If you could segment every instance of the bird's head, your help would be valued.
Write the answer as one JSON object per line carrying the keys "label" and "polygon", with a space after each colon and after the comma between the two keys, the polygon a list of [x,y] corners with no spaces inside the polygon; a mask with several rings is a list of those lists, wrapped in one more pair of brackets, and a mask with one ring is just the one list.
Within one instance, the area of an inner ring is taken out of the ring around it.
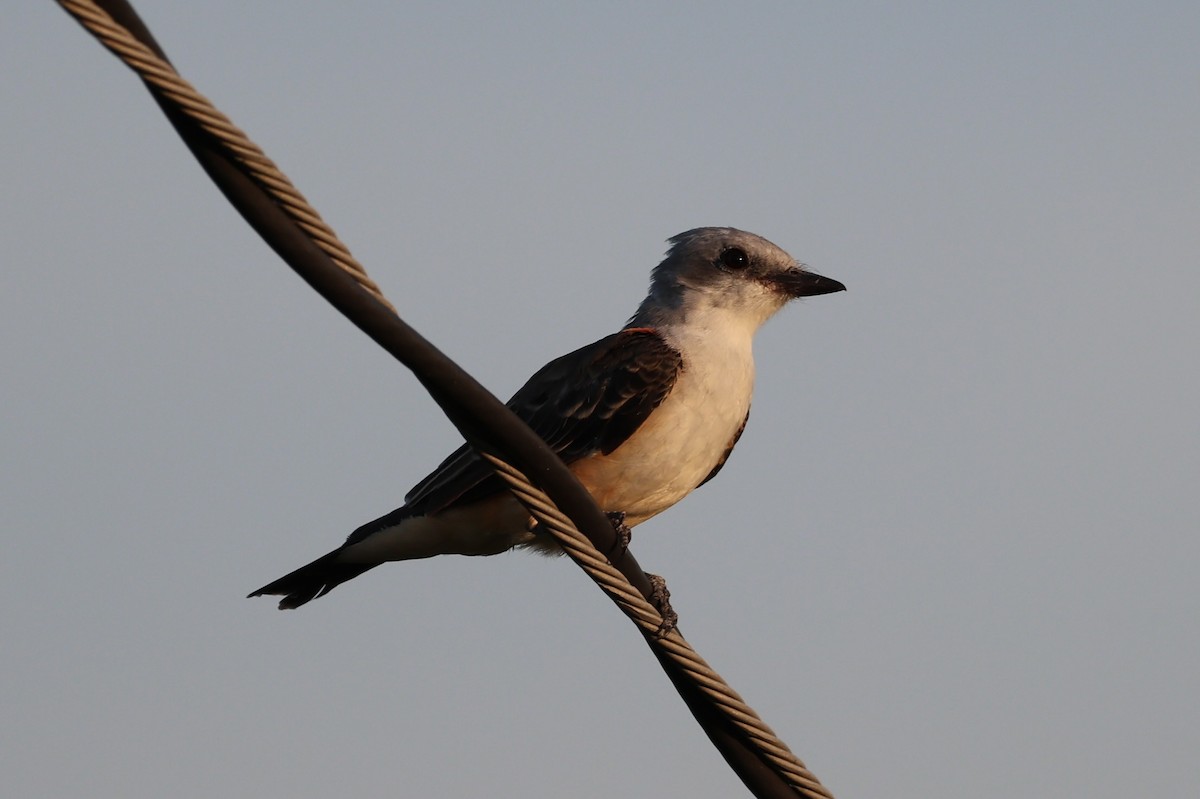
{"label": "bird's head", "polygon": [[664,259],[653,271],[650,291],[634,318],[646,324],[687,323],[691,320],[723,317],[743,324],[753,331],[792,299],[846,290],[842,283],[811,272],[782,249],[760,236],[733,228],[709,227],[690,230],[670,239],[671,246]]}

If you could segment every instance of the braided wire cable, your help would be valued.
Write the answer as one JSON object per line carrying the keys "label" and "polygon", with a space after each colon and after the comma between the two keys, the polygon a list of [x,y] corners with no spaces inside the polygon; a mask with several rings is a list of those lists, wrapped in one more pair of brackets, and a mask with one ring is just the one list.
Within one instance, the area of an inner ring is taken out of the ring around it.
{"label": "braided wire cable", "polygon": [[481,451],[481,455],[540,524],[552,533],[567,555],[589,575],[606,594],[641,630],[649,642],[681,666],[687,675],[714,703],[759,749],[765,758],[786,777],[789,783],[804,796],[833,799],[832,795],[774,732],[742,698],[686,641],[676,628],[663,635],[658,634],[663,620],[657,609],[643,597],[554,504],[546,494],[536,487],[517,469],[491,453]]}
{"label": "braided wire cable", "polygon": [[394,307],[334,231],[278,167],[248,136],[170,65],[89,0],[58,0],[59,4],[74,17],[108,49],[131,68],[146,82],[193,120],[207,133],[215,138],[232,157],[244,166],[252,178],[268,192],[285,212],[339,267],[349,274],[378,301],[394,312]]}
{"label": "braided wire cable", "polygon": [[[492,453],[480,449],[480,453],[538,522],[554,536],[567,555],[582,568],[639,628],[651,646],[677,664],[687,676],[753,744],[763,758],[802,796],[832,799],[832,795],[787,746],[686,641],[676,628],[661,635],[663,620],[657,609],[643,597],[556,505],[520,471]],[[195,121],[230,153],[335,263],[395,315],[395,309],[336,234],[264,152],[165,61],[89,0],[57,0],[61,6],[149,85]]]}

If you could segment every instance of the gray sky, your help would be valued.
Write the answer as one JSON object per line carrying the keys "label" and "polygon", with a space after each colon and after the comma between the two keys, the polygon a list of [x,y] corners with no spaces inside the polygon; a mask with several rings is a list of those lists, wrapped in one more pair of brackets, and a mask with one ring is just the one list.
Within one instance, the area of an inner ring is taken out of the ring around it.
{"label": "gray sky", "polygon": [[[640,562],[668,578],[685,634],[839,797],[1153,796],[1191,796],[1200,741],[1200,512],[1200,334],[1200,7],[1195,2],[1015,4],[627,4],[165,3],[137,5],[181,71],[260,142],[337,229],[408,320],[503,397],[546,360],[616,329],[635,308],[668,236],[698,225],[734,225],[765,235],[850,291],[793,305],[759,334],[755,413],[721,478],[634,533]],[[632,628],[569,561],[513,554],[388,565],[291,614],[244,594],[336,545],[355,526],[390,509],[458,439],[418,383],[295,278],[243,224],[195,164],[136,79],[51,2],[15,5],[0,33],[4,145],[0,150],[0,231],[9,253],[0,277],[0,638],[0,773],[11,797],[743,796]]]}

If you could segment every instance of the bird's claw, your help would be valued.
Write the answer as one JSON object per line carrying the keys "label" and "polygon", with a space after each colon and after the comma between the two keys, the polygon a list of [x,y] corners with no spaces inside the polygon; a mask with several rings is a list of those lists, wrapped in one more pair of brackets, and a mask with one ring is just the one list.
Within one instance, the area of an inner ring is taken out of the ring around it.
{"label": "bird's claw", "polygon": [[[658,575],[646,573],[651,586],[651,592],[649,600],[663,619],[654,634],[655,639],[662,639],[677,627],[678,615],[673,609],[670,602],[670,594],[665,579]],[[605,513],[617,537],[612,551],[617,557],[610,557],[610,561],[614,562],[624,555],[632,539],[632,529],[625,523],[626,515],[625,511],[611,511]]]}
{"label": "bird's claw", "polygon": [[662,639],[677,627],[678,615],[673,609],[670,602],[670,592],[667,587],[665,578],[655,574],[646,573],[651,585],[650,601],[663,619],[654,634],[655,639]]}
{"label": "bird's claw", "polygon": [[605,514],[613,528],[616,535],[616,542],[613,548],[613,553],[617,554],[618,558],[624,554],[632,540],[632,531],[630,527],[625,524],[626,513],[623,511],[612,511]]}

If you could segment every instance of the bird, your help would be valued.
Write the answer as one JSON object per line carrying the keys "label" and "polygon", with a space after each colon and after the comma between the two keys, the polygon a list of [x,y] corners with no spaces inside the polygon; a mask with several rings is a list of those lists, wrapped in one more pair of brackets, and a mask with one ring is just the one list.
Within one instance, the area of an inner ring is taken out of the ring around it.
{"label": "bird", "polygon": [[[649,292],[621,330],[549,362],[518,390],[506,405],[555,451],[621,533],[661,513],[718,475],[747,424],[754,384],[753,334],[792,299],[844,291],[842,282],[816,274],[766,238],[730,227],[701,227],[671,237],[665,258],[652,270]],[[404,506],[359,527],[335,550],[253,592],[249,596],[280,595],[279,609],[295,609],[385,562],[425,558],[443,554],[494,555],[519,547],[552,555],[560,551],[552,536],[539,528],[488,465],[470,446],[463,444],[405,496]]]}

